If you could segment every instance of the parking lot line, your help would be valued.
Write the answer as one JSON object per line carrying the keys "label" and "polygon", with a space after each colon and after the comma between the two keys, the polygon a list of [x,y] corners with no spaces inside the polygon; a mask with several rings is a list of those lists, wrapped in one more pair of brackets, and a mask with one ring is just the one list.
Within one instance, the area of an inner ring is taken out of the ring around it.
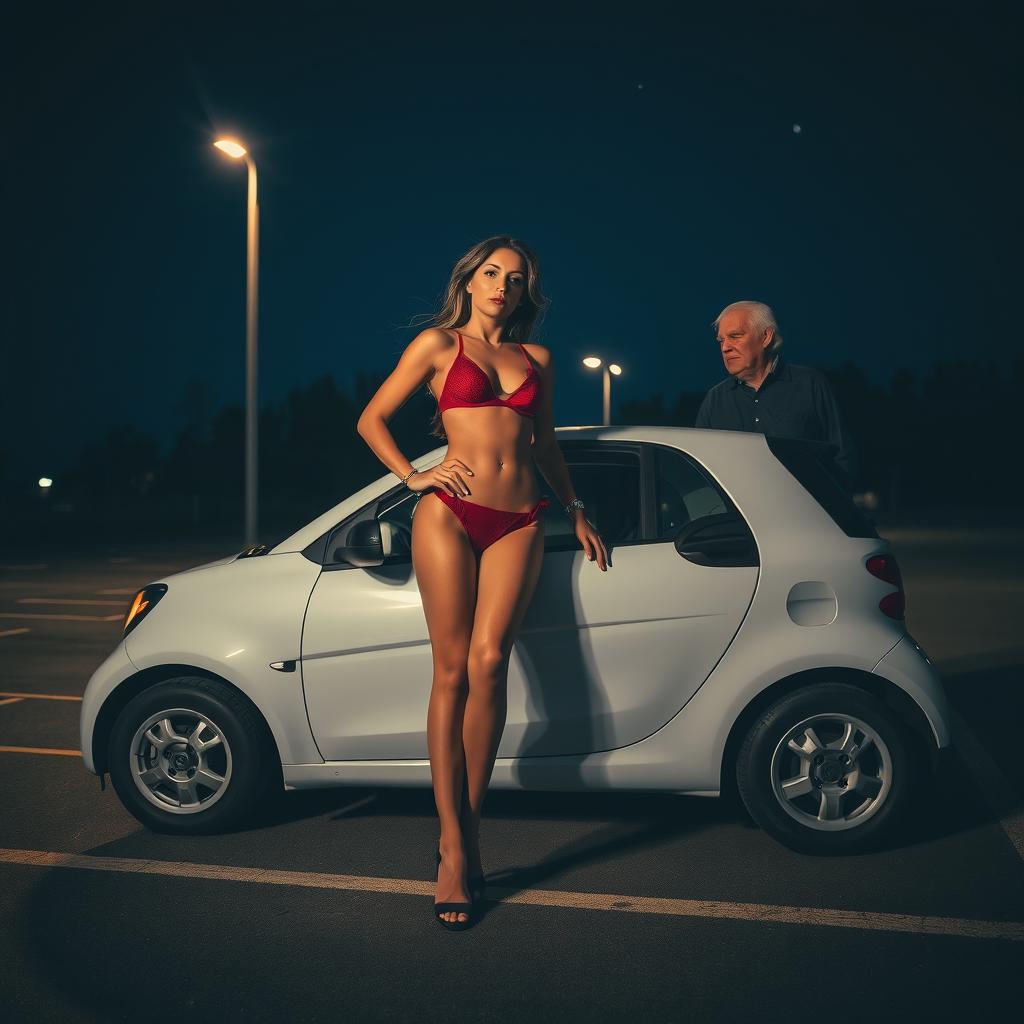
{"label": "parking lot line", "polygon": [[139,588],[109,588],[96,591],[97,594],[102,595],[133,595],[137,592]]}
{"label": "parking lot line", "polygon": [[122,601],[90,598],[57,598],[35,597],[17,598],[17,604],[45,604],[68,605],[109,606],[121,607],[126,603]]}
{"label": "parking lot line", "polygon": [[25,699],[37,699],[81,702],[83,698],[81,696],[67,695],[58,695],[8,691],[0,691],[0,697],[15,697]]}
{"label": "parking lot line", "polygon": [[[571,909],[665,915],[681,917],[742,920],[764,923],[806,925],[1020,942],[1024,940],[1024,923],[788,906],[630,896],[621,894],[509,888],[488,886],[489,902]],[[319,889],[334,889],[433,897],[436,883],[406,879],[229,866],[224,865],[80,855],[59,852],[0,848],[0,863],[43,868],[67,868],[268,885],[283,885]]]}
{"label": "parking lot line", "polygon": [[0,752],[15,753],[24,753],[57,756],[68,756],[81,757],[81,751],[75,750],[56,748],[42,748],[15,746],[6,746],[0,745]]}
{"label": "parking lot line", "polygon": [[4,637],[18,635],[28,633],[31,631],[29,627],[18,627],[5,630],[0,630],[0,637]]}
{"label": "parking lot line", "polygon": [[25,698],[19,697],[11,697],[4,699],[0,699],[0,705],[12,704],[13,703],[21,702]]}
{"label": "parking lot line", "polygon": [[90,621],[103,622],[119,620],[123,618],[123,614],[116,614],[106,616],[63,614],[29,613],[14,613],[0,612],[0,618],[9,619],[26,619],[60,621]]}

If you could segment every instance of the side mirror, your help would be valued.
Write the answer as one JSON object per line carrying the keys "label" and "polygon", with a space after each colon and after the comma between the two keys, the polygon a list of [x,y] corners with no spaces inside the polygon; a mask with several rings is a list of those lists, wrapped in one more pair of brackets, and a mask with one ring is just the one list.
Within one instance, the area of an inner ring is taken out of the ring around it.
{"label": "side mirror", "polygon": [[333,562],[346,562],[354,566],[367,567],[383,565],[384,553],[380,524],[375,518],[356,523],[349,531],[345,545],[337,547],[333,554]]}

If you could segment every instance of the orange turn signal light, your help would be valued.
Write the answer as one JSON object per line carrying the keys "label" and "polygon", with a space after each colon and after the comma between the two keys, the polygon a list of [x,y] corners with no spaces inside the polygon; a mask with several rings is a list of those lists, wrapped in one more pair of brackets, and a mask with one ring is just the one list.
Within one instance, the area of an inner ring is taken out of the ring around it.
{"label": "orange turn signal light", "polygon": [[125,637],[152,609],[167,591],[167,584],[151,584],[136,593],[123,621],[122,633]]}

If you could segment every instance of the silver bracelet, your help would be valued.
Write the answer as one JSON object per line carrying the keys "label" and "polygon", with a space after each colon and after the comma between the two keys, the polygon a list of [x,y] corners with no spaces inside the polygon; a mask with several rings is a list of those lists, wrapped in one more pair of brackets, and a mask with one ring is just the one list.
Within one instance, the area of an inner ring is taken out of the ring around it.
{"label": "silver bracelet", "polygon": [[564,511],[569,518],[573,518],[573,514],[576,509],[584,509],[585,507],[583,502],[576,496],[571,502],[564,506]]}

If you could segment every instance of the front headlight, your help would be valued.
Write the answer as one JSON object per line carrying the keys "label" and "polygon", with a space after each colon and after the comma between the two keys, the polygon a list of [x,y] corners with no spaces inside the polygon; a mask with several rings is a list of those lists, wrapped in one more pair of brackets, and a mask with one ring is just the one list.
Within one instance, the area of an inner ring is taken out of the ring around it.
{"label": "front headlight", "polygon": [[157,583],[149,585],[138,591],[135,595],[126,613],[123,624],[123,637],[127,636],[155,606],[167,591],[168,587],[164,584]]}

